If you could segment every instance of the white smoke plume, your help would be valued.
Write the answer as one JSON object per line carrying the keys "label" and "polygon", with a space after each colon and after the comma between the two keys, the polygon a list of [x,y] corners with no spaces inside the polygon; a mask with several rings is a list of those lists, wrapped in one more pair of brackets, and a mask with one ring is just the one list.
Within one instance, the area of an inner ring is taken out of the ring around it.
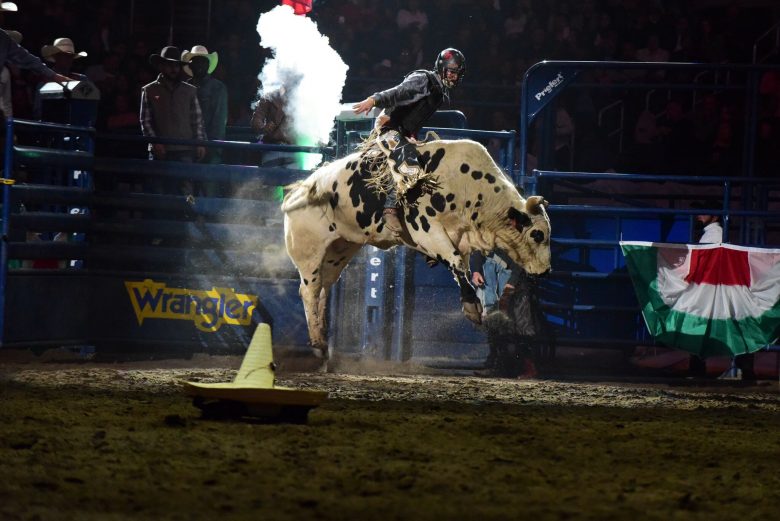
{"label": "white smoke plume", "polygon": [[287,117],[292,119],[291,126],[298,145],[326,144],[334,124],[334,119],[340,110],[340,102],[348,68],[336,51],[330,47],[328,38],[319,32],[315,23],[307,17],[295,15],[291,6],[280,5],[258,17],[257,31],[261,38],[261,46],[273,49],[274,57],[268,60],[259,75],[262,85],[260,93],[277,91],[282,85],[288,89]]}

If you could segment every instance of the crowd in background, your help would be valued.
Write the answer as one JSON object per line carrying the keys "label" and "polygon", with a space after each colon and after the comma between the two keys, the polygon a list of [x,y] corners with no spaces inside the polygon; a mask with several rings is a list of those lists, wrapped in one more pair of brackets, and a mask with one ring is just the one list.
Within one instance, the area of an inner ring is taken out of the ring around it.
{"label": "crowd in background", "polygon": [[[750,63],[755,38],[775,23],[776,10],[742,8],[735,2],[724,7],[701,9],[690,7],[691,2],[668,0],[471,0],[315,0],[311,16],[350,68],[343,100],[349,102],[397,83],[406,73],[418,68],[430,68],[438,50],[448,46],[458,47],[467,57],[467,71],[463,86],[454,93],[452,108],[465,112],[471,129],[517,130],[520,85],[528,67],[543,59],[641,61],[695,61],[711,63]],[[129,3],[110,0],[77,3],[60,0],[18,1],[19,13],[1,13],[2,28],[22,32],[22,45],[35,54],[57,37],[69,37],[87,57],[75,61],[73,70],[84,74],[99,87],[102,97],[96,126],[103,131],[141,133],[138,117],[141,87],[157,78],[148,57],[170,43],[184,50],[200,43],[219,53],[219,63],[212,76],[227,84],[229,104],[228,126],[248,127],[259,85],[257,75],[271,52],[263,47],[255,28],[259,15],[280,3],[272,0],[230,0],[214,2],[208,32],[192,42],[193,28],[174,27],[172,43],[167,32],[145,32],[140,9],[131,27]],[[743,91],[657,94],[655,108],[647,104],[647,91],[578,90],[557,102],[554,168],[629,171],[676,171],[694,173],[730,174],[740,165],[745,114]],[[780,122],[780,74],[765,74],[761,81],[756,151],[757,175],[769,175],[769,166],[778,159]],[[598,70],[584,80],[602,84],[694,81],[693,73]],[[34,91],[40,79],[11,66],[14,117],[29,118],[34,116]],[[597,112],[617,99],[628,99],[621,124],[622,146],[597,124]],[[157,16],[164,20],[168,9],[160,7]]]}

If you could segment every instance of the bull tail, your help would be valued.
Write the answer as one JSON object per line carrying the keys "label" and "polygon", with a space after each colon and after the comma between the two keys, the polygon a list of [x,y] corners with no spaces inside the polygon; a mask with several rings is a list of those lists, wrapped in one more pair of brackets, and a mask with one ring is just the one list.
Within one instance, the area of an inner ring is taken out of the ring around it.
{"label": "bull tail", "polygon": [[294,183],[284,188],[287,192],[284,198],[281,208],[283,212],[287,213],[309,205],[321,205],[327,198],[327,192],[320,190],[316,182],[307,179],[307,180]]}
{"label": "bull tail", "polygon": [[286,192],[287,192],[284,197],[281,208],[283,212],[287,213],[307,205],[308,203],[308,194],[310,187],[305,181],[300,181],[284,187]]}

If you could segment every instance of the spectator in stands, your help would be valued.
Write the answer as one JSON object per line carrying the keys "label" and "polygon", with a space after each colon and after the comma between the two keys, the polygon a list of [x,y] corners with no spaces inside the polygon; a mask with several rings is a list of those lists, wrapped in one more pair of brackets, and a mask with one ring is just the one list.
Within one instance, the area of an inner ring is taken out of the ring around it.
{"label": "spectator in stands", "polygon": [[598,20],[598,24],[593,42],[594,52],[594,58],[601,60],[615,60],[617,56],[619,39],[618,32],[612,23],[612,19],[608,13],[601,13]]}
{"label": "spectator in stands", "polygon": [[76,53],[74,43],[70,38],[63,37],[55,39],[52,45],[44,45],[41,50],[41,54],[45,60],[53,64],[52,67],[55,71],[63,75],[71,78],[80,80],[86,78],[86,76],[71,71],[75,59],[87,58],[87,53],[83,51]]}
{"label": "spectator in stands", "polygon": [[[140,116],[142,133],[146,137],[156,137],[206,140],[201,111],[197,96],[197,88],[181,81],[182,66],[189,64],[181,62],[181,50],[172,46],[167,46],[158,54],[151,55],[149,62],[159,71],[158,79],[142,87]],[[161,160],[191,162],[196,158],[201,161],[205,156],[205,147],[199,146],[194,148],[188,145],[167,145],[160,143],[149,143],[150,159]],[[194,187],[189,182],[177,187],[168,182],[153,188],[164,189],[164,193],[186,193],[191,194]]]}
{"label": "spectator in stands", "polygon": [[[702,234],[698,242],[701,244],[718,244],[723,242],[723,229],[720,222],[721,216],[712,212],[715,210],[722,210],[723,206],[722,202],[715,200],[707,200],[703,201],[695,201],[691,204],[691,208],[702,210],[695,217],[697,225],[702,230]],[[742,372],[742,378],[745,380],[755,380],[754,365],[754,354],[750,354],[740,355],[735,358],[735,364]],[[704,360],[692,354],[690,364],[690,371],[694,374],[703,375],[705,367]]]}
{"label": "spectator in stands", "polygon": [[131,133],[137,131],[138,119],[138,112],[132,108],[130,100],[126,94],[121,93],[114,97],[114,103],[112,113],[107,117],[106,124],[106,129],[111,132]]}
{"label": "spectator in stands", "polygon": [[[722,209],[722,204],[715,201],[694,201],[691,205],[691,209],[697,209],[702,210],[702,213],[695,215],[696,226],[703,232],[698,243],[722,243],[723,230],[719,221],[720,217],[705,210]],[[689,373],[693,376],[706,376],[706,363],[701,357],[691,354],[689,362]]]}
{"label": "spectator in stands", "polygon": [[690,118],[684,114],[682,103],[676,99],[672,99],[667,102],[666,109],[657,122],[657,131],[659,140],[664,151],[664,161],[666,170],[673,173],[690,174],[695,168],[694,160],[695,160],[693,135],[694,137],[694,125]]}
{"label": "spectator in stands", "polygon": [[13,2],[0,2],[0,25],[6,25],[5,14],[3,14],[7,12],[14,13],[18,11],[18,6]]}
{"label": "spectator in stands", "polygon": [[[182,56],[182,62],[190,62],[190,65],[184,65],[184,71],[192,77],[187,82],[197,87],[198,100],[201,108],[206,136],[208,140],[224,140],[226,131],[228,104],[227,90],[225,84],[211,75],[218,65],[218,56],[216,52],[209,53],[207,47],[200,45],[196,45],[189,51],[185,51]],[[217,164],[221,162],[222,148],[211,148],[206,154],[206,162]]]}
{"label": "spectator in stands", "polygon": [[118,44],[124,43],[122,39],[125,35],[122,30],[126,26],[118,15],[116,2],[110,1],[102,4],[97,10],[96,29],[93,34],[102,53],[107,53],[113,51]]}
{"label": "spectator in stands", "polygon": [[106,82],[110,82],[118,73],[122,64],[121,57],[116,52],[111,52],[104,55],[100,63],[93,64],[86,68],[85,73],[89,78],[93,82],[100,86]]}
{"label": "spectator in stands", "polygon": [[691,57],[693,44],[693,38],[691,33],[689,17],[684,16],[680,16],[677,20],[675,27],[671,49],[671,55],[670,59],[673,61],[691,61]]}
{"label": "spectator in stands", "polygon": [[667,62],[669,59],[669,51],[660,47],[659,36],[656,34],[650,34],[648,37],[645,47],[638,49],[636,53],[637,58],[639,61],[650,62]]}
{"label": "spectator in stands", "polygon": [[[755,174],[758,177],[772,177],[777,175],[778,167],[777,163],[778,157],[778,150],[780,150],[780,136],[777,125],[779,121],[767,118],[760,120],[757,136],[756,149]],[[760,187],[762,198],[766,201],[765,187]]]}
{"label": "spectator in stands", "polygon": [[647,173],[656,172],[662,169],[662,149],[658,141],[658,130],[655,116],[648,110],[644,110],[640,114],[634,127],[634,133],[633,140],[619,158],[618,167],[619,171],[634,173]]}
{"label": "spectator in stands", "polygon": [[[13,117],[12,77],[10,71],[4,64],[0,73],[0,111],[5,119]],[[12,30],[5,30],[5,31],[15,43],[19,44],[22,39],[22,35],[20,32]]]}
{"label": "spectator in stands", "polygon": [[556,110],[556,120],[554,150],[554,169],[560,171],[567,171],[572,170],[572,155],[573,151],[571,145],[575,130],[575,126],[574,121],[567,109],[560,105]]}
{"label": "spectator in stands", "polygon": [[691,204],[691,208],[703,210],[702,213],[695,215],[697,226],[703,231],[698,243],[723,243],[723,230],[720,221],[720,216],[704,210],[722,210],[723,206],[719,201],[695,201]]}
{"label": "spectator in stands", "polygon": [[414,29],[424,31],[428,25],[428,16],[426,11],[422,8],[420,0],[408,0],[404,3],[407,4],[397,12],[396,23],[400,30]]}
{"label": "spectator in stands", "polygon": [[714,29],[712,19],[706,18],[699,21],[698,32],[695,36],[692,53],[695,60],[711,63],[723,63],[725,55],[723,37]]}
{"label": "spectator in stands", "polygon": [[411,31],[408,35],[408,46],[413,68],[421,68],[425,61],[426,52],[424,48],[424,37],[422,31]]}
{"label": "spectator in stands", "polygon": [[702,164],[703,168],[702,174],[714,176],[732,176],[738,174],[740,167],[740,154],[739,139],[737,133],[737,123],[735,119],[735,108],[728,106],[723,106],[720,111],[720,117],[714,138],[708,149]]}
{"label": "spectator in stands", "polygon": [[517,0],[509,7],[507,16],[503,21],[503,33],[504,39],[508,42],[519,42],[525,31],[530,12],[527,0]]}
{"label": "spectator in stands", "polygon": [[[87,76],[72,71],[74,60],[87,57],[87,53],[83,51],[77,53],[73,42],[70,38],[62,37],[54,40],[53,44],[49,45],[44,45],[41,49],[41,54],[44,60],[52,64],[51,66],[54,71],[62,75],[78,81],[87,80]],[[46,83],[42,82],[35,87],[33,106],[33,114],[34,118],[39,120],[43,118],[39,88]],[[57,118],[46,117],[47,121],[53,121],[61,119]],[[59,122],[66,123],[64,115]]]}
{"label": "spectator in stands", "polygon": [[[288,86],[281,85],[278,89],[263,93],[254,110],[251,121],[251,126],[263,144],[283,144],[294,145],[295,141],[292,131],[291,122],[288,117],[286,105],[288,101]],[[280,151],[269,151],[263,153],[261,165],[271,167],[292,168],[295,164],[295,153]]]}
{"label": "spectator in stands", "polygon": [[[643,62],[668,62],[670,57],[669,51],[660,47],[659,38],[658,34],[652,34],[648,36],[645,47],[641,48],[636,51],[636,60]],[[666,75],[666,71],[662,69],[656,69],[647,73],[647,79],[651,81],[658,81],[663,79]]]}
{"label": "spectator in stands", "polygon": [[373,81],[367,85],[367,92],[375,92],[383,90],[394,84],[394,79],[404,74],[403,72],[399,72],[396,76],[396,69],[393,65],[393,62],[388,58],[383,58],[383,59],[372,65],[371,71],[373,76]]}
{"label": "spectator in stands", "polygon": [[710,144],[714,142],[717,132],[721,115],[721,108],[717,96],[713,93],[706,93],[703,98],[702,101],[695,106],[692,118],[693,124],[693,136],[698,154],[698,159],[701,160],[702,156],[707,153]]}
{"label": "spectator in stands", "polygon": [[[766,115],[772,117],[780,119],[780,71],[776,70],[769,70],[763,73],[759,86],[759,90]],[[774,64],[780,63],[780,56],[775,56],[774,59],[770,59],[767,63]]]}

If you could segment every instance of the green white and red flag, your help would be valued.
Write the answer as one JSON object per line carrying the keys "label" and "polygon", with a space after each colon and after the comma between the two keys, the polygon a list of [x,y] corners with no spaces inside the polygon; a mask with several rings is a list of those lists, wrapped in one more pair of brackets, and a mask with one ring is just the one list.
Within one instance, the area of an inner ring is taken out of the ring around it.
{"label": "green white and red flag", "polygon": [[737,355],[756,351],[776,341],[780,335],[780,250],[737,246],[726,244],[674,244],[643,242],[620,242],[623,253],[648,330],[661,343],[704,357],[719,355]]}

